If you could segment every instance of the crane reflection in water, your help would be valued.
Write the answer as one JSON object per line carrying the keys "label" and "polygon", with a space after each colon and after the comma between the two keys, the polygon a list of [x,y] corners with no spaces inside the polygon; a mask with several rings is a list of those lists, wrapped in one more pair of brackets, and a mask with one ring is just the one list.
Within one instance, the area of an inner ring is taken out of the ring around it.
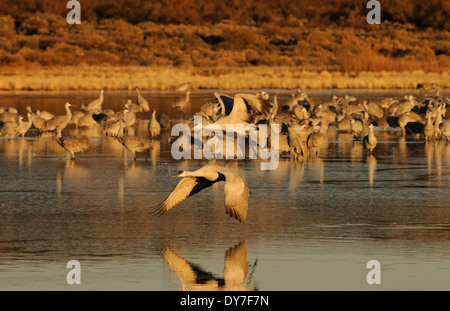
{"label": "crane reflection in water", "polygon": [[[161,255],[181,282],[181,289],[191,291],[197,290],[204,291],[251,291],[258,290],[251,283],[252,275],[257,264],[257,260],[250,266],[247,261],[247,252],[245,240],[230,248],[225,252],[223,277],[218,277],[209,272],[204,270],[201,266],[190,262],[179,255],[168,246],[161,251]],[[250,267],[252,272],[248,273]]]}

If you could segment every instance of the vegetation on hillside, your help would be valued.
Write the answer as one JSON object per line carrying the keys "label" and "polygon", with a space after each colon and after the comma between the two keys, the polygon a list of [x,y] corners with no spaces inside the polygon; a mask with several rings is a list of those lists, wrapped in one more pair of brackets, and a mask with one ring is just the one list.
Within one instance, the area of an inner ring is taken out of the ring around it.
{"label": "vegetation on hillside", "polygon": [[106,79],[110,88],[129,89],[137,83],[144,87],[164,89],[169,88],[186,79],[192,80],[195,86],[203,88],[309,87],[313,88],[348,87],[410,87],[418,80],[440,82],[443,87],[447,85],[450,62],[450,2],[445,0],[381,0],[381,25],[369,25],[366,20],[367,10],[365,0],[323,0],[319,3],[306,0],[217,0],[138,0],[134,1],[116,0],[81,0],[81,24],[69,25],[66,20],[68,9],[66,0],[4,0],[0,5],[0,89],[90,89],[100,87]]}
{"label": "vegetation on hillside", "polygon": [[[288,26],[292,20],[303,20],[314,26],[326,26],[332,24],[343,27],[366,27],[365,15],[369,12],[366,8],[367,0],[322,0],[318,2],[303,0],[220,0],[215,1],[207,0],[136,0],[132,1],[124,0],[96,0],[86,1],[80,0],[82,11],[82,19],[89,21],[107,19],[122,19],[133,24],[150,21],[159,24],[182,24],[195,25],[216,24],[228,19],[232,20],[241,25],[252,25],[275,24],[282,26]],[[393,23],[410,24],[415,27],[424,29],[429,28],[450,30],[450,23],[449,19],[450,5],[447,0],[382,0],[382,19]],[[24,0],[20,1],[6,0],[0,3],[0,12],[20,19],[29,14],[42,13],[50,13],[62,16],[67,15],[66,0]]]}
{"label": "vegetation on hillside", "polygon": [[182,0],[133,1],[117,0],[81,1],[81,25],[68,25],[65,18],[69,10],[61,0],[27,0],[23,1],[1,1],[0,9],[0,65],[21,65],[28,63],[44,65],[91,65],[102,64],[119,65],[199,67],[236,66],[293,66],[308,70],[322,70],[346,72],[419,70],[441,72],[450,67],[450,3],[444,0],[418,1],[385,0],[382,4],[382,25],[369,25],[366,21],[366,2],[353,0],[324,0],[319,4],[310,1],[226,0],[219,1],[199,0]]}

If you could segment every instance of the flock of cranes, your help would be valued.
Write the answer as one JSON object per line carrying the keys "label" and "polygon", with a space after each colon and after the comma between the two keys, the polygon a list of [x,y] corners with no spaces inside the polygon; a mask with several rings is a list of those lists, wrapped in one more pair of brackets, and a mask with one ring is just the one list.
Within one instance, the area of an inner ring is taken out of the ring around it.
{"label": "flock of cranes", "polygon": [[[30,106],[27,106],[27,121],[23,122],[23,116],[19,115],[15,108],[0,108],[0,135],[10,139],[20,136],[24,137],[27,132],[33,127],[38,131],[39,136],[48,133],[54,133],[55,141],[71,155],[71,159],[75,160],[75,153],[86,151],[91,146],[91,142],[89,138],[85,136],[70,135],[62,136],[62,131],[66,129],[69,125],[73,125],[77,128],[91,128],[96,125],[100,125],[102,134],[106,136],[116,137],[123,146],[134,154],[134,160],[137,152],[148,152],[151,148],[151,139],[144,137],[127,136],[123,134],[131,127],[133,127],[137,119],[136,114],[140,112],[148,112],[150,109],[148,103],[141,95],[138,87],[136,87],[137,95],[136,104],[132,104],[130,99],[124,106],[124,109],[118,112],[108,109],[102,109],[104,97],[104,91],[101,89],[99,97],[93,100],[86,105],[81,104],[80,109],[76,111],[72,111],[73,105],[68,102],[64,104],[65,110],[65,114],[57,115],[44,111],[39,111],[33,112]],[[152,118],[149,123],[149,131],[151,138],[157,138],[161,132],[161,128],[155,117],[156,112],[153,108]]]}
{"label": "flock of cranes", "polygon": [[[450,141],[450,121],[446,120],[447,108],[450,104],[449,98],[441,98],[439,94],[417,97],[410,95],[400,99],[388,98],[380,100],[362,100],[349,96],[332,96],[330,100],[318,103],[310,99],[306,93],[298,90],[288,99],[279,104],[277,93],[272,95],[264,91],[255,93],[241,93],[229,95],[214,91],[215,101],[202,105],[194,115],[201,116],[203,125],[216,124],[225,131],[228,124],[258,125],[265,124],[270,127],[277,123],[279,131],[279,153],[290,155],[293,159],[307,161],[310,157],[320,157],[320,148],[327,140],[327,134],[331,125],[338,130],[350,133],[356,142],[360,142],[368,154],[374,153],[378,142],[374,127],[381,131],[389,128],[399,128],[402,137],[412,134],[420,135],[425,142],[443,139]],[[79,135],[67,135],[63,136],[62,132],[70,125],[89,128],[99,124],[103,135],[113,137],[132,153],[135,161],[138,153],[146,153],[146,161],[153,146],[152,140],[159,138],[163,131],[170,131],[171,118],[164,114],[157,115],[155,109],[151,109],[149,103],[140,93],[140,88],[136,87],[136,102],[127,101],[122,110],[115,112],[110,109],[103,109],[104,91],[100,91],[99,97],[73,111],[70,103],[65,103],[65,115],[56,115],[43,111],[34,112],[27,106],[27,121],[13,108],[0,107],[0,135],[10,139],[19,136],[24,137],[33,126],[40,134],[53,132],[55,141],[71,155],[71,159],[75,160],[75,154],[87,150],[91,145],[90,137]],[[155,214],[164,214],[188,198],[218,182],[224,181],[225,211],[228,215],[242,222],[246,221],[250,192],[245,180],[223,167],[210,164],[194,171],[182,171],[175,176],[183,177],[166,199],[155,210]],[[172,108],[180,110],[186,124],[193,130],[195,118],[187,113],[191,110],[190,99],[190,81],[178,89],[186,95],[173,99]],[[135,125],[138,113],[151,112],[151,117],[148,123],[148,135],[142,136],[127,135],[128,130]],[[267,148],[273,148],[268,143]]]}

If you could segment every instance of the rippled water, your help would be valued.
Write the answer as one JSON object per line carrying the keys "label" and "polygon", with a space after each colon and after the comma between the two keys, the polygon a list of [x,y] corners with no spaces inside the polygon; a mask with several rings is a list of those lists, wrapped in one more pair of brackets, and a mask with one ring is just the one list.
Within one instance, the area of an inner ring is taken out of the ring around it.
{"label": "rippled water", "polygon": [[[136,161],[115,139],[102,137],[96,131],[70,128],[69,132],[90,135],[94,146],[71,162],[67,153],[50,137],[37,137],[33,131],[25,139],[0,140],[0,290],[158,290],[167,291],[194,288],[183,283],[169,265],[168,253],[180,263],[188,262],[217,278],[223,278],[227,251],[232,248],[243,256],[234,263],[249,265],[245,289],[253,290],[450,290],[450,145],[442,141],[426,144],[416,137],[401,139],[399,131],[375,129],[379,142],[373,156],[364,155],[361,143],[353,141],[350,135],[330,127],[327,144],[322,148],[319,159],[303,162],[282,158],[277,170],[261,172],[259,161],[215,161],[236,172],[245,179],[251,190],[247,223],[239,223],[224,213],[223,185],[216,184],[187,200],[162,217],[153,216],[149,210],[166,198],[179,179],[169,178],[181,169],[196,169],[207,162],[199,160],[177,161],[171,157],[167,134],[157,141],[148,162],[141,157]],[[15,107],[23,114],[26,106],[63,114],[65,100],[75,104],[85,103],[98,96],[92,92],[59,92],[49,93],[0,93],[0,104]],[[176,93],[167,92],[143,92],[151,106],[176,118],[182,118],[169,107]],[[134,99],[134,92],[105,92],[105,106],[118,110],[128,97]],[[381,285],[368,285],[366,277],[371,270],[365,266],[371,260],[378,260],[381,266]],[[69,260],[77,260],[81,266],[81,285],[68,285],[66,278],[71,269],[66,267]],[[199,91],[192,94],[194,101],[193,112],[203,103],[215,100],[211,91]],[[356,95],[377,98],[394,95],[403,96],[401,92],[358,92]],[[141,114],[135,133],[145,133],[149,115]],[[328,99],[332,91],[318,91],[309,96],[317,100]],[[194,289],[211,289],[211,282],[203,282]]]}

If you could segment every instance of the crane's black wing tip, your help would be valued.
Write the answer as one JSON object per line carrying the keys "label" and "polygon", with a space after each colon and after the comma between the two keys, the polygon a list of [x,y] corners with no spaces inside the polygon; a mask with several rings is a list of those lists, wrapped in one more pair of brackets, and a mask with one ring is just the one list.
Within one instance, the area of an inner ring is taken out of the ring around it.
{"label": "crane's black wing tip", "polygon": [[161,216],[167,212],[166,206],[165,206],[164,202],[160,204],[159,205],[152,208],[151,209],[150,211],[152,215],[159,216]]}
{"label": "crane's black wing tip", "polygon": [[166,258],[165,257],[169,249],[166,245],[165,247],[161,247],[158,249],[158,253],[162,258]]}
{"label": "crane's black wing tip", "polygon": [[246,218],[244,217],[240,217],[240,215],[232,210],[227,210],[226,212],[230,217],[235,219],[241,223],[246,223]]}

